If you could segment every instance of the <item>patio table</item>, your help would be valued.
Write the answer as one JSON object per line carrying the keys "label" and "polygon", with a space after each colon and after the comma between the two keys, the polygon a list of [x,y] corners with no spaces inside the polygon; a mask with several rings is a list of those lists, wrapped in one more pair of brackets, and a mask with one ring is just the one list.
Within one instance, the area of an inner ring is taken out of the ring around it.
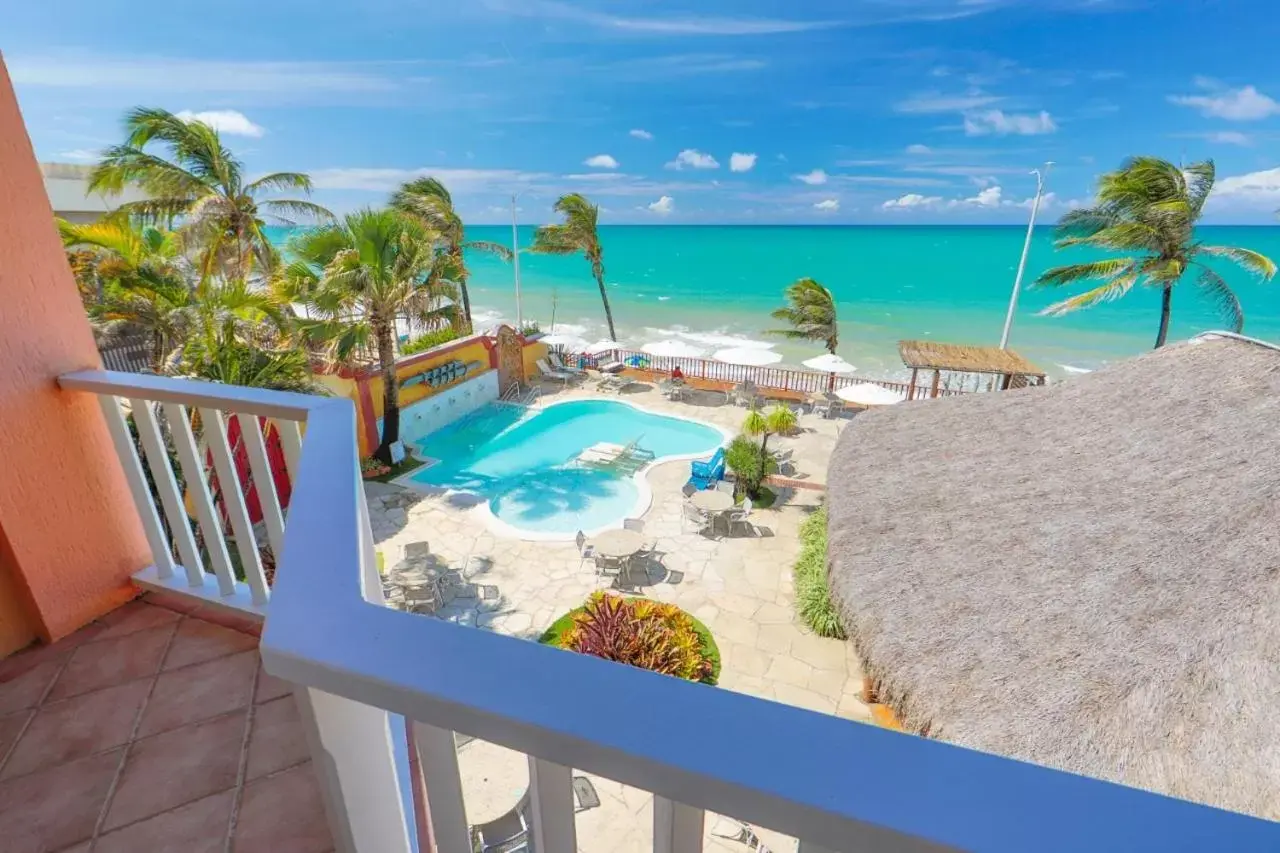
{"label": "patio table", "polygon": [[620,559],[624,559],[632,556],[644,548],[645,542],[643,533],[622,528],[606,531],[592,538],[592,543],[596,555]]}
{"label": "patio table", "polygon": [[731,510],[735,505],[733,495],[713,489],[699,491],[689,498],[690,503],[697,508],[709,514],[711,518],[713,532],[727,511]]}
{"label": "patio table", "polygon": [[458,763],[462,787],[466,801],[466,812],[468,823],[478,826],[496,820],[515,808],[529,786],[528,759],[524,754],[476,738],[458,747]]}

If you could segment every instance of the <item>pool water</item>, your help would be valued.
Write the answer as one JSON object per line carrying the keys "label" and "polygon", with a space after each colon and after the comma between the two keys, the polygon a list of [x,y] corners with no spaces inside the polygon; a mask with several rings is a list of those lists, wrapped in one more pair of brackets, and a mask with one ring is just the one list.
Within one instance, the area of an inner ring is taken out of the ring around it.
{"label": "pool water", "polygon": [[497,403],[488,405],[456,423],[429,434],[417,442],[418,454],[438,461],[409,475],[419,485],[469,492],[487,500],[493,515],[512,527],[532,533],[571,536],[578,530],[594,531],[616,524],[636,510],[641,491],[632,476],[573,464],[582,452],[599,441],[625,445],[636,440],[641,449],[652,451],[658,461],[665,457],[710,454],[725,441],[722,432],[709,426],[684,419],[650,413],[617,401],[586,400],[554,404],[532,413],[518,407]]}

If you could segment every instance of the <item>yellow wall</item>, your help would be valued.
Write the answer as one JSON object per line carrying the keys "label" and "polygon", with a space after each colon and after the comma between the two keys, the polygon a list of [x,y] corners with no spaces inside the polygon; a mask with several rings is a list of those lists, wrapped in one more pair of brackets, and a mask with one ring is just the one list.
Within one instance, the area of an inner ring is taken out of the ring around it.
{"label": "yellow wall", "polygon": [[[402,382],[411,377],[425,372],[435,367],[457,360],[469,365],[473,362],[479,362],[484,369],[471,371],[459,382],[473,379],[489,369],[489,354],[482,341],[478,339],[459,347],[423,358],[421,354],[415,354],[397,365],[397,377]],[[423,382],[402,390],[400,394],[400,405],[402,409],[452,386],[442,385],[434,388]],[[367,380],[375,419],[383,416],[383,383],[380,375],[376,375]],[[418,357],[423,360],[410,363],[402,363]]]}
{"label": "yellow wall", "polygon": [[524,376],[526,380],[538,377],[540,373],[536,363],[540,359],[546,358],[550,348],[539,340],[526,344],[523,350],[523,364]]}

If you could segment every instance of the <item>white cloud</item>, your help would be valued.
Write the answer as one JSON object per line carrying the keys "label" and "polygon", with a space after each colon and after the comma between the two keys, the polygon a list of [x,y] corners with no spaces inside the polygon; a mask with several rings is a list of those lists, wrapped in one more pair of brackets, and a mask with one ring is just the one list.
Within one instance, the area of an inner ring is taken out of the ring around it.
{"label": "white cloud", "polygon": [[632,129],[628,132],[631,137],[647,141],[651,141],[654,137],[652,133],[646,130],[637,128],[638,129]]}
{"label": "white cloud", "polygon": [[805,174],[795,175],[796,179],[808,185],[822,185],[828,182],[828,175],[823,169],[815,169],[810,172]]}
{"label": "white cloud", "polygon": [[665,164],[666,168],[679,170],[687,167],[697,169],[714,169],[719,168],[719,163],[709,154],[693,149],[683,149],[674,160]]}
{"label": "white cloud", "polygon": [[905,150],[907,154],[916,155],[928,155],[933,153],[931,148],[922,144],[913,144],[908,146],[907,146]]}
{"label": "white cloud", "polygon": [[619,167],[618,161],[613,157],[607,154],[599,154],[588,158],[584,161],[584,165],[594,168],[615,169]]}
{"label": "white cloud", "polygon": [[1171,103],[1196,109],[1206,116],[1238,121],[1261,120],[1280,113],[1280,103],[1249,85],[1236,89],[1230,89],[1215,81],[1199,77],[1196,81],[1197,86],[1206,92],[1201,95],[1174,95],[1168,97]]}
{"label": "white cloud", "polygon": [[993,176],[985,175],[974,175],[969,177],[969,181],[980,188],[984,188],[995,184],[997,179]]}
{"label": "white cloud", "polygon": [[960,207],[965,206],[974,207],[991,208],[1000,206],[1002,202],[1002,187],[998,186],[990,186],[980,190],[975,196],[969,198],[954,200],[948,203],[948,207]]}
{"label": "white cloud", "polygon": [[1235,145],[1245,147],[1253,145],[1253,138],[1247,134],[1235,131],[1220,131],[1207,134],[1205,138],[1209,141],[1214,143]]}
{"label": "white cloud", "polygon": [[[1057,196],[1053,191],[1042,194],[1040,207],[1042,212],[1057,205]],[[1035,199],[1031,196],[1019,202],[1014,202],[1006,201],[1002,203],[1005,205],[1011,205],[1018,208],[1029,210],[1033,207]],[[1077,199],[1072,199],[1061,205],[1067,209],[1077,208],[1084,206],[1084,203]]]}
{"label": "white cloud", "polygon": [[648,210],[660,215],[669,215],[674,209],[674,200],[671,196],[663,195],[657,200],[647,205]]}
{"label": "white cloud", "polygon": [[556,0],[487,0],[486,4],[491,9],[524,16],[566,20],[604,29],[625,32],[673,35],[714,36],[748,36],[800,32],[828,28],[843,25],[839,21],[770,19],[765,18],[680,15],[642,17],[617,15],[580,7]]}
{"label": "white cloud", "polygon": [[927,197],[917,193],[908,193],[896,199],[887,200],[882,204],[882,208],[887,210],[898,209],[925,208],[933,207],[941,203],[942,199],[936,196]]}
{"label": "white cloud", "polygon": [[1013,114],[994,109],[983,111],[966,113],[964,119],[964,130],[967,136],[998,135],[1036,135],[1054,133],[1059,129],[1048,111],[1041,111],[1037,114]]}
{"label": "white cloud", "polygon": [[257,138],[263,135],[264,129],[250,120],[243,114],[234,110],[218,110],[195,112],[188,110],[184,110],[175,114],[177,118],[187,122],[196,121],[202,122],[210,126],[219,133]]}
{"label": "white cloud", "polygon": [[730,158],[730,170],[733,172],[745,172],[749,171],[755,166],[757,159],[757,154],[753,153],[743,153],[733,152]]}
{"label": "white cloud", "polygon": [[977,91],[961,95],[949,95],[933,92],[916,94],[894,104],[894,110],[901,113],[914,114],[929,114],[971,111],[998,102],[1002,98]]}
{"label": "white cloud", "polygon": [[82,163],[96,162],[100,159],[101,153],[95,150],[80,149],[71,150],[60,152],[55,155],[59,161],[68,161]]}
{"label": "white cloud", "polygon": [[813,204],[814,209],[825,212],[834,212],[840,210],[840,202],[836,199],[826,199]]}
{"label": "white cloud", "polygon": [[1211,199],[1216,200],[1223,199],[1234,200],[1247,204],[1260,204],[1273,207],[1280,203],[1280,168],[1265,170],[1221,179],[1216,184]]}

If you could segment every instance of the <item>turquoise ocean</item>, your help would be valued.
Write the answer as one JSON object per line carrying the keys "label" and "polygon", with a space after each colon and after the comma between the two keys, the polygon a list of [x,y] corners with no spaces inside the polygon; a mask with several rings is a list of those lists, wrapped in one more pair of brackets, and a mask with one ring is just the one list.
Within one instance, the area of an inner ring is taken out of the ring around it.
{"label": "turquoise ocean", "polygon": [[[969,344],[998,344],[1026,230],[1016,226],[839,227],[779,226],[601,226],[607,285],[620,341],[635,347],[675,338],[708,350],[754,342],[769,343],[792,365],[821,352],[818,345],[772,337],[766,331],[777,326],[768,313],[782,304],[784,287],[801,276],[816,278],[836,295],[840,323],[840,354],[869,377],[891,378],[903,374],[895,343],[906,337]],[[1029,286],[1048,267],[1098,257],[1085,250],[1054,251],[1051,226],[1035,233],[1010,345],[1054,377],[1092,369],[1151,349],[1159,319],[1159,295],[1154,289],[1137,289],[1121,300],[1060,317],[1038,316],[1044,307],[1079,290],[1049,291]],[[587,262],[579,256],[553,257],[520,253],[522,316],[552,330],[594,341],[607,335],[600,299]],[[517,316],[512,266],[491,256],[470,255],[472,309],[479,329]],[[1239,295],[1246,315],[1245,334],[1280,342],[1280,280],[1263,284],[1233,265],[1214,263]],[[1223,327],[1217,310],[1189,278],[1174,291],[1172,340]],[[1280,227],[1207,226],[1196,235],[1202,242],[1247,247],[1280,260]],[[511,244],[510,227],[468,227],[468,238]],[[532,244],[533,226],[519,228],[520,245]]]}

